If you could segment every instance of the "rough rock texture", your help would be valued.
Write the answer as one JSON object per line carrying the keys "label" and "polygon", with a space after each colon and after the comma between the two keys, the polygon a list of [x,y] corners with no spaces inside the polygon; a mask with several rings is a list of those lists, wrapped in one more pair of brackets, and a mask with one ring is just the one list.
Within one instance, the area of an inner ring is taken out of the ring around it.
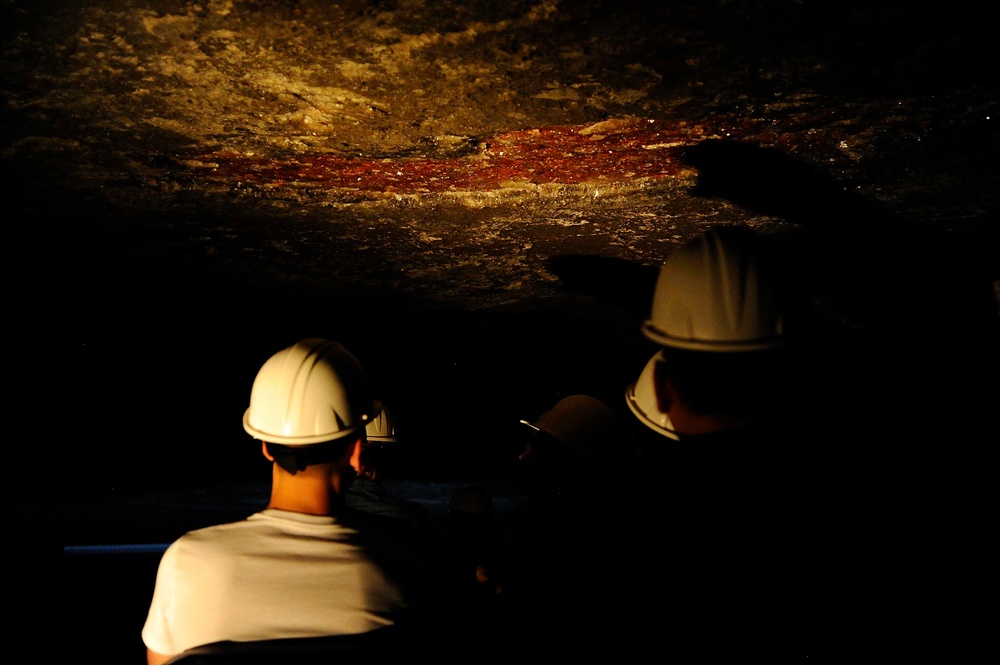
{"label": "rough rock texture", "polygon": [[[0,58],[4,102],[0,132],[9,243],[18,267],[14,302],[24,340],[52,339],[69,371],[72,429],[99,432],[113,449],[129,450],[136,435],[156,449],[180,432],[244,445],[238,422],[255,368],[270,352],[301,336],[339,337],[361,356],[385,396],[425,439],[499,438],[497,422],[538,413],[566,391],[594,392],[616,401],[653,349],[636,333],[648,307],[652,272],[678,242],[715,223],[749,225],[782,242],[821,324],[882,339],[905,339],[916,330],[931,341],[978,324],[983,296],[995,306],[997,219],[997,91],[988,20],[962,3],[928,9],[907,3],[587,0],[441,3],[416,0],[330,3],[310,0],[45,2],[4,1]],[[168,457],[157,461],[167,477],[186,466]]]}

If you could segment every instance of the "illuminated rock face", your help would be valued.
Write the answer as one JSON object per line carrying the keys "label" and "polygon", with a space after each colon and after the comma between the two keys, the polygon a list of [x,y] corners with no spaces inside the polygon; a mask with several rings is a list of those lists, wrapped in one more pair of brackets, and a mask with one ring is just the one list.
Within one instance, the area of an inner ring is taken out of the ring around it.
{"label": "illuminated rock face", "polygon": [[[178,2],[53,3],[41,14],[11,1],[3,5],[0,89],[4,95],[0,158],[9,241],[28,289],[18,290],[14,314],[39,330],[81,340],[72,385],[84,398],[69,409],[95,428],[112,414],[130,424],[108,435],[124,449],[166,403],[230,394],[241,413],[243,388],[229,384],[246,357],[265,355],[292,338],[316,334],[352,339],[380,360],[386,348],[408,347],[383,369],[408,397],[422,402],[442,393],[481,397],[474,388],[486,376],[498,413],[512,401],[552,402],[552,392],[595,383],[625,389],[653,352],[638,341],[657,267],[680,242],[714,224],[742,224],[776,237],[793,260],[797,281],[824,327],[906,340],[915,326],[930,341],[974,327],[997,278],[982,255],[996,247],[997,79],[986,34],[994,22],[965,13],[918,14],[902,3],[876,10],[858,3],[672,2]],[[177,392],[131,373],[131,383],[118,381],[149,342],[156,346],[186,390]],[[206,362],[206,333],[230,340],[226,362]],[[226,434],[229,421],[219,417],[207,430]],[[176,407],[173,418],[196,418],[189,408]],[[160,428],[146,436],[167,440],[173,433]],[[44,284],[45,307],[33,300]]]}
{"label": "illuminated rock face", "polygon": [[[580,254],[654,267],[682,240],[714,223],[734,223],[782,234],[817,222],[845,232],[850,250],[859,230],[879,226],[806,178],[813,172],[865,202],[882,204],[907,227],[996,233],[989,214],[996,178],[994,118],[989,119],[997,80],[973,16],[919,16],[905,8],[781,8],[758,2],[716,3],[505,3],[399,3],[391,8],[362,3],[264,2],[57,4],[40,15],[11,3],[4,7],[3,162],[11,216],[49,217],[53,222],[26,231],[26,247],[45,241],[40,259],[83,264],[84,280],[125,255],[160,264],[207,289],[204,272],[271,289],[306,287],[334,298],[389,293],[468,311],[566,299],[548,265],[552,258]],[[743,154],[705,151],[698,162],[685,161],[683,150],[721,140],[747,145]],[[758,148],[787,156],[780,170]]]}
{"label": "illuminated rock face", "polygon": [[192,182],[199,179],[235,183],[245,183],[267,188],[308,188],[324,190],[332,198],[340,189],[349,196],[364,192],[376,197],[383,195],[460,194],[468,192],[493,193],[502,198],[505,190],[518,192],[538,186],[577,185],[611,189],[671,178],[691,178],[696,172],[683,162],[681,150],[704,139],[704,127],[630,118],[587,125],[534,128],[485,137],[470,154],[441,158],[433,155],[374,158],[323,153],[271,158],[227,152],[196,156],[189,160]]}

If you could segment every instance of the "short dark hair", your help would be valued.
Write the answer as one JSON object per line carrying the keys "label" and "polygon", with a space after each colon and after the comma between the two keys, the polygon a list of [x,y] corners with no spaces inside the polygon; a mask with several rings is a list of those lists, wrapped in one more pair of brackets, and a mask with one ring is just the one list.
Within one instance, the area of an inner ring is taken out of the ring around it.
{"label": "short dark hair", "polygon": [[719,352],[697,351],[665,347],[663,351],[662,373],[669,379],[685,407],[696,413],[711,415],[754,415],[773,406],[773,402],[787,386],[788,352],[782,348],[741,352]]}
{"label": "short dark hair", "polygon": [[358,439],[355,437],[343,437],[339,439],[303,446],[294,446],[265,442],[268,452],[280,467],[293,475],[311,465],[331,462],[343,456],[347,451],[350,445]]}

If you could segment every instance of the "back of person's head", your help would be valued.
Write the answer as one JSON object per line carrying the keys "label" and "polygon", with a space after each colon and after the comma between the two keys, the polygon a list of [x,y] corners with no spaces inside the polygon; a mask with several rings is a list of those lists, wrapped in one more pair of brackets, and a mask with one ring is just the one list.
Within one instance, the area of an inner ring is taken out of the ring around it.
{"label": "back of person's head", "polygon": [[658,371],[661,379],[670,380],[680,401],[688,411],[698,414],[723,416],[743,419],[758,420],[778,406],[774,401],[786,388],[789,358],[783,349],[772,349],[731,353],[718,353],[686,350],[666,347],[662,351]]}
{"label": "back of person's head", "polygon": [[293,474],[311,465],[330,462],[342,456],[350,446],[364,435],[365,428],[378,408],[369,388],[367,376],[357,358],[337,341],[309,337],[272,355],[258,371],[252,387],[249,406],[244,414],[243,425],[248,434],[264,442],[280,467]]}
{"label": "back of person's head", "polygon": [[548,435],[572,455],[585,459],[590,458],[616,445],[621,432],[618,414],[612,408],[602,401],[589,395],[577,394],[562,398],[534,422],[534,427]]}
{"label": "back of person's head", "polygon": [[571,395],[561,399],[533,422],[522,420],[521,424],[528,433],[523,452],[520,457],[521,477],[526,489],[533,494],[558,493],[586,480],[591,474],[616,462],[609,460],[627,440],[626,431],[617,412],[601,400],[588,395]]}
{"label": "back of person's head", "polygon": [[738,420],[760,420],[786,386],[789,355],[788,300],[777,261],[765,239],[750,228],[733,226],[713,228],[696,236],[672,252],[661,267],[652,302],[651,313],[641,328],[644,335],[662,348],[654,363],[657,382],[669,380],[678,399],[688,412]]}

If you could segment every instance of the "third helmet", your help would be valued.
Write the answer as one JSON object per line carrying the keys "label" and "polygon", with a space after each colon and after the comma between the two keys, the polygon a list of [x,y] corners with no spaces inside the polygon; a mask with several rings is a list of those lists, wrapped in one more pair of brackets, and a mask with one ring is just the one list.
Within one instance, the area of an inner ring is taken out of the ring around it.
{"label": "third helmet", "polygon": [[784,317],[776,286],[764,263],[759,235],[747,227],[719,227],[701,234],[672,252],[661,267],[655,289],[651,314],[641,327],[645,336],[659,345],[691,350],[734,352],[773,348],[782,345],[784,333]]}

